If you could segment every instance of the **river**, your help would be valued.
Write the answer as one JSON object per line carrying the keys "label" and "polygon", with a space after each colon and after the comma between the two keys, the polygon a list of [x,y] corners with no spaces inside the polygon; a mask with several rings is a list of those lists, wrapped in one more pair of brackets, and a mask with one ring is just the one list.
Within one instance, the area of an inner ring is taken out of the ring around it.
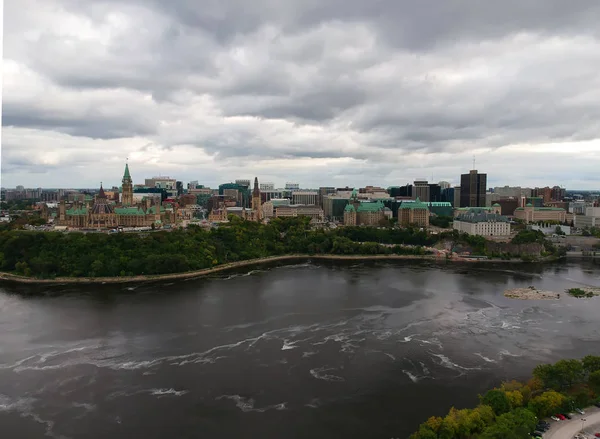
{"label": "river", "polygon": [[444,415],[451,406],[468,407],[477,404],[477,394],[505,379],[525,378],[536,363],[600,353],[600,298],[576,299],[562,295],[558,301],[523,301],[504,298],[504,289],[529,285],[556,291],[581,284],[600,286],[600,266],[581,262],[556,265],[437,265],[419,262],[320,262],[225,272],[211,278],[135,285],[66,285],[58,286],[4,285],[0,286],[0,424],[3,438],[204,438],[405,438],[430,415]]}

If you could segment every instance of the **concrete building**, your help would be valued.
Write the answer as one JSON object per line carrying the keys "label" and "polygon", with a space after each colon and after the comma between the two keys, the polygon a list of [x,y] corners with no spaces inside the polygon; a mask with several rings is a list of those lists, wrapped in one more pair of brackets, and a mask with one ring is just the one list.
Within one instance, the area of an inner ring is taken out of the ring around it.
{"label": "concrete building", "polygon": [[519,206],[519,199],[515,198],[502,198],[495,203],[501,206],[501,214],[504,215],[513,216],[515,211]]}
{"label": "concrete building", "polygon": [[285,189],[288,191],[296,191],[300,189],[298,183],[288,182],[285,185]]}
{"label": "concrete building", "polygon": [[292,191],[292,204],[313,205],[317,205],[319,196],[318,192],[314,191]]}
{"label": "concrete building", "polygon": [[418,199],[424,202],[430,202],[430,186],[427,180],[423,179],[419,179],[414,181],[413,189],[412,194],[414,199]]}
{"label": "concrete building", "polygon": [[324,208],[324,197],[331,194],[335,194],[336,190],[334,187],[320,187],[318,191],[319,196],[318,199],[318,205],[322,208]]}
{"label": "concrete building", "polygon": [[461,184],[460,207],[484,207],[486,203],[487,174],[481,174],[476,170],[472,170],[467,174],[461,174]]}
{"label": "concrete building", "polygon": [[497,186],[492,189],[493,193],[498,195],[501,198],[507,198],[514,197],[512,198],[531,197],[532,195],[532,188],[523,188],[519,186],[512,187],[508,186],[499,187]]}
{"label": "concrete building", "polygon": [[350,193],[348,196],[342,195],[338,191],[337,194],[333,194],[327,195],[323,197],[323,207],[325,218],[331,221],[342,221],[344,217],[344,211],[345,207],[349,204],[350,198]]}
{"label": "concrete building", "polygon": [[567,225],[544,224],[538,225],[532,224],[527,227],[531,230],[540,231],[546,235],[554,235],[559,227],[560,231],[566,235],[571,235],[571,227]]}
{"label": "concrete building", "polygon": [[454,189],[454,194],[453,202],[452,204],[454,208],[456,208],[460,207],[460,201],[461,191],[461,187],[459,186],[455,186]]}
{"label": "concrete building", "polygon": [[274,183],[270,182],[266,182],[264,183],[260,183],[260,188],[261,192],[264,191],[268,191],[275,190]]}
{"label": "concrete building", "polygon": [[323,221],[324,217],[323,211],[320,207],[313,205],[289,205],[287,206],[283,205],[275,208],[275,217],[290,217],[305,216],[319,221]]}
{"label": "concrete building", "polygon": [[476,209],[458,216],[453,222],[453,229],[470,235],[489,236],[509,236],[511,232],[511,228],[507,218],[498,214]]}
{"label": "concrete building", "polygon": [[422,202],[418,197],[413,203],[402,203],[398,212],[398,220],[400,224],[404,226],[415,225],[422,227],[429,227],[429,210],[427,204]]}
{"label": "concrete building", "polygon": [[585,215],[573,215],[573,223],[576,228],[583,229],[588,229],[594,227],[600,227],[600,207],[585,207]]}
{"label": "concrete building", "polygon": [[536,207],[529,203],[524,207],[520,207],[515,210],[514,217],[522,220],[527,223],[549,221],[566,222],[566,212],[564,209],[548,207]]}

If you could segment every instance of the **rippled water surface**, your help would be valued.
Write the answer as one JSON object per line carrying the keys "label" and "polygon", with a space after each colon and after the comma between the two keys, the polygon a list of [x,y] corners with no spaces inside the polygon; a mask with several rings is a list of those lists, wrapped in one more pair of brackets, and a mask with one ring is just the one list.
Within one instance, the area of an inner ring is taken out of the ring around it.
{"label": "rippled water surface", "polygon": [[460,407],[475,405],[478,393],[504,379],[524,378],[536,363],[600,352],[600,298],[581,300],[563,296],[560,301],[522,301],[507,299],[502,294],[506,288],[530,285],[556,291],[581,284],[600,286],[600,266],[580,263],[554,266],[474,266],[385,263],[316,265],[308,264],[266,268],[207,279],[128,286],[69,286],[45,287],[3,286],[0,292],[0,424],[3,438],[184,438],[332,438],[404,438],[431,414],[443,414],[453,405]]}

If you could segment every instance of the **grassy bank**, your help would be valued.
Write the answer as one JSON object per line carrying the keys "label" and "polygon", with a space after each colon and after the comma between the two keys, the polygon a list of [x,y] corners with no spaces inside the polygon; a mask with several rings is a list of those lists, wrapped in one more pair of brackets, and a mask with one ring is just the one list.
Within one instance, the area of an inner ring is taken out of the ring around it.
{"label": "grassy bank", "polygon": [[322,255],[292,254],[252,259],[222,264],[214,267],[200,270],[154,275],[82,277],[57,277],[50,279],[43,279],[18,275],[12,273],[0,272],[0,280],[33,284],[59,284],[70,283],[74,284],[109,283],[129,283],[196,278],[227,270],[267,263],[296,260],[420,260],[444,262],[460,262],[507,263],[524,262],[519,260],[485,259],[470,260],[460,259],[447,259],[430,255]]}

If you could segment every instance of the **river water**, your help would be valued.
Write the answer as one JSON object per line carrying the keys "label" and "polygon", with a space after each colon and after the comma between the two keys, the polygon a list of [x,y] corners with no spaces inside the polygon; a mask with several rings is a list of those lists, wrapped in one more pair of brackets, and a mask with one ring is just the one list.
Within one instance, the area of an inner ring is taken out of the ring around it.
{"label": "river water", "polygon": [[600,298],[581,300],[563,296],[559,301],[523,301],[507,299],[502,294],[506,288],[531,285],[556,291],[581,284],[600,286],[600,267],[580,262],[549,266],[434,265],[427,263],[317,263],[263,267],[248,272],[222,273],[210,279],[153,283],[131,286],[2,286],[0,290],[0,423],[1,438],[240,438],[405,438],[430,415],[443,415],[451,406],[466,407],[476,404],[477,394],[505,379],[525,378],[536,363],[600,353]]}

